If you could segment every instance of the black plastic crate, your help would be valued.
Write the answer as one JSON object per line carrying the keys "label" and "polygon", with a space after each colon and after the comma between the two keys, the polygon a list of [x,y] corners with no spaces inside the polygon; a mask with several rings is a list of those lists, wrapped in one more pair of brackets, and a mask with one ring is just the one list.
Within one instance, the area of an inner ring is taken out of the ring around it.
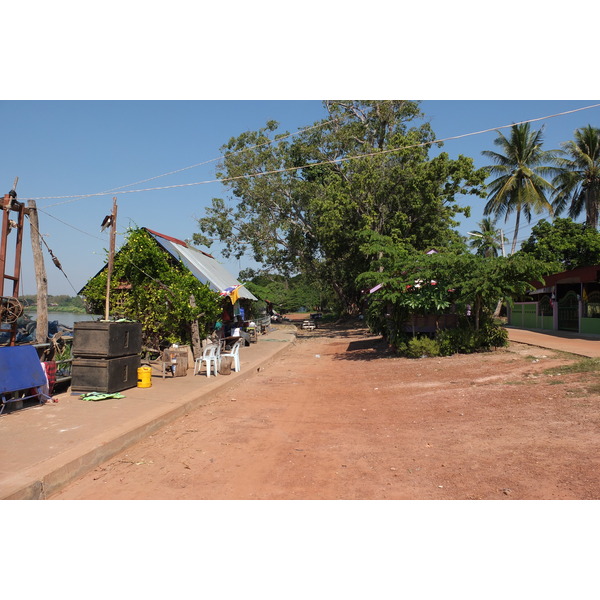
{"label": "black plastic crate", "polygon": [[130,322],[90,321],[74,322],[73,347],[73,356],[85,358],[110,358],[141,353],[142,343],[142,323]]}
{"label": "black plastic crate", "polygon": [[76,392],[85,392],[94,391],[106,393],[117,392],[137,386],[138,375],[137,371],[140,366],[140,355],[135,355],[105,359],[81,358],[74,358],[72,365],[71,391]]}

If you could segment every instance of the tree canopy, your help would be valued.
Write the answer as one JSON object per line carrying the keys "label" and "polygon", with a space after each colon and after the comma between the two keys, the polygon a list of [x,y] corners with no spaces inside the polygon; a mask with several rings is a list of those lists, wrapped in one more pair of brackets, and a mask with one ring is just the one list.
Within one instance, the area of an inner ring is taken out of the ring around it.
{"label": "tree canopy", "polygon": [[485,150],[481,153],[492,160],[494,164],[489,167],[491,174],[498,176],[489,185],[489,198],[483,214],[507,217],[514,213],[516,218],[511,253],[515,252],[521,215],[530,221],[533,213],[539,214],[544,210],[552,214],[553,210],[549,197],[554,188],[546,178],[555,173],[555,152],[542,150],[543,140],[542,130],[532,131],[528,122],[512,125],[509,137],[498,131],[498,136],[494,141],[495,145],[499,146],[503,153]]}
{"label": "tree canopy", "polygon": [[563,143],[557,162],[559,170],[553,182],[556,188],[555,193],[554,206],[558,215],[568,206],[568,215],[573,218],[577,218],[583,211],[586,216],[586,224],[590,227],[597,228],[600,209],[600,128],[589,126],[575,130],[575,139]]}
{"label": "tree canopy", "polygon": [[523,243],[518,253],[526,254],[549,264],[549,272],[559,272],[585,266],[600,264],[600,234],[595,228],[591,228],[583,223],[577,223],[568,218],[556,218],[551,222],[543,220],[534,226],[527,241]]}
{"label": "tree canopy", "polygon": [[482,194],[486,170],[474,168],[472,159],[462,156],[452,161],[444,152],[430,159],[429,148],[435,137],[429,125],[423,122],[418,103],[410,101],[336,101],[324,103],[329,115],[291,139],[289,134],[277,134],[278,124],[272,121],[259,131],[243,133],[223,146],[224,158],[219,175],[231,193],[230,199],[215,198],[199,222],[200,233],[195,234],[194,241],[209,246],[214,239],[224,243],[224,256],[239,256],[248,251],[267,272],[286,274],[303,273],[330,286],[335,292],[342,308],[351,313],[358,311],[360,292],[356,284],[357,276],[367,270],[372,257],[363,251],[361,234],[366,231],[389,236],[400,246],[419,252],[431,247],[449,247],[463,242],[455,230],[457,214],[470,212],[456,202],[459,194]]}

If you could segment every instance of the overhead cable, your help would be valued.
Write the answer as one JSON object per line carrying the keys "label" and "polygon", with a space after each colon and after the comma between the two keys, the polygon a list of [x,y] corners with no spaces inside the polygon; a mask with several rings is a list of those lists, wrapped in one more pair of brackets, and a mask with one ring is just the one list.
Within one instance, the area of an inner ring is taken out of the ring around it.
{"label": "overhead cable", "polygon": [[[196,182],[131,190],[124,190],[118,187],[113,190],[99,193],[27,198],[33,200],[66,199],[67,201],[46,206],[46,208],[63,204],[86,198],[107,195],[116,190],[121,189],[120,194],[125,194],[157,191],[217,183],[225,183],[243,179],[248,179],[263,176],[295,171],[313,167],[346,162],[359,159],[380,156],[409,149],[427,146],[507,128],[522,124],[545,120],[593,108],[600,107],[600,103],[592,105],[541,117],[530,119],[477,131],[444,138],[440,138],[430,141],[357,155],[310,163],[304,165],[273,170],[227,178],[221,178]],[[280,139],[270,140],[267,144]]]}
{"label": "overhead cable", "polygon": [[[71,198],[70,202],[64,202],[46,206],[48,208],[61,204],[65,204],[90,197],[101,196],[113,193],[134,185],[137,185],[182,172],[194,168],[200,167],[225,158],[225,154],[216,158],[211,159],[173,171],[111,189],[100,193],[71,196],[41,197],[36,199],[48,199]],[[275,141],[279,141],[310,130],[330,124],[340,119],[333,119],[325,122],[320,123],[283,135],[278,136],[274,139],[270,139],[265,142],[229,153],[227,156],[231,156],[268,145]],[[167,188],[155,188],[158,189],[169,189]]]}

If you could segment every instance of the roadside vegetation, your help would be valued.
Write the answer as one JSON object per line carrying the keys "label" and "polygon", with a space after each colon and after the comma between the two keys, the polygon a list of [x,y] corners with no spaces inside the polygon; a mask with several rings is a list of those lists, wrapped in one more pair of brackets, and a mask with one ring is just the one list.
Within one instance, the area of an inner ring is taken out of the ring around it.
{"label": "roadside vegetation", "polygon": [[[381,334],[395,350],[407,356],[433,356],[482,351],[504,346],[508,338],[498,318],[503,307],[532,290],[531,282],[557,271],[600,262],[600,238],[597,229],[600,194],[600,129],[582,125],[559,149],[545,149],[542,130],[523,123],[497,133],[494,150],[482,150],[490,165],[477,169],[471,156],[448,157],[417,101],[324,101],[325,118],[293,134],[280,130],[278,122],[270,121],[258,130],[243,132],[224,143],[217,175],[222,179],[227,194],[213,199],[200,219],[192,242],[207,247],[220,241],[225,258],[251,256],[259,267],[241,272],[238,278],[261,300],[272,303],[277,312],[328,312],[336,317],[362,317],[372,332]],[[171,341],[185,341],[190,321],[197,320],[204,333],[216,316],[217,298],[206,293],[182,269],[159,266],[147,243],[141,252],[117,257],[114,280],[136,284],[123,305],[123,314],[141,320],[150,339],[158,338],[165,330],[172,331]],[[465,236],[458,232],[459,218],[471,216],[466,198],[484,207],[480,229]],[[98,276],[84,290],[94,310],[102,309],[106,283]],[[499,220],[516,217],[510,252],[506,253]],[[539,219],[527,241],[517,248],[520,223],[535,218]],[[584,214],[584,224],[573,221]],[[197,306],[188,304],[193,295]]]}
{"label": "roadside vegetation", "polygon": [[[600,129],[589,126],[580,128],[560,149],[544,149],[543,131],[521,123],[497,134],[495,149],[482,151],[491,164],[478,170],[470,156],[448,157],[416,101],[325,101],[327,115],[321,120],[293,137],[272,120],[256,131],[248,131],[230,139],[222,148],[223,157],[219,170],[229,194],[214,200],[199,220],[194,242],[210,247],[214,240],[223,243],[225,257],[250,255],[262,268],[245,273],[247,283],[258,295],[265,294],[286,309],[330,307],[336,315],[363,316],[373,332],[381,333],[395,349],[408,356],[430,356],[490,349],[506,345],[506,334],[498,322],[501,307],[529,291],[531,282],[562,268],[600,262],[600,239],[596,230],[600,185]],[[463,205],[466,197],[483,204],[485,218],[479,223],[481,231],[467,238],[457,231],[459,216],[470,216],[470,207]],[[516,247],[520,222],[547,214],[550,219],[537,225],[521,250]],[[506,257],[503,234],[496,221],[516,216],[511,252]],[[420,325],[426,316],[435,324],[425,333]],[[588,215],[582,226],[572,220],[582,214]],[[566,210],[569,218],[551,222]],[[448,314],[455,320],[450,328]]]}

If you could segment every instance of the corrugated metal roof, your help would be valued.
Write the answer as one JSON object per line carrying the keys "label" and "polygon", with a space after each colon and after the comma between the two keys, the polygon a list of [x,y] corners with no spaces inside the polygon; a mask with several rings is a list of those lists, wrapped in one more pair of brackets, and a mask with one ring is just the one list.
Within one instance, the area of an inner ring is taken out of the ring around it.
{"label": "corrugated metal roof", "polygon": [[[209,254],[192,247],[180,240],[159,233],[150,229],[144,228],[160,245],[189,269],[199,281],[208,285],[213,291],[221,292],[230,287],[241,285],[225,267]],[[259,300],[243,285],[239,288],[238,297],[253,300]]]}

